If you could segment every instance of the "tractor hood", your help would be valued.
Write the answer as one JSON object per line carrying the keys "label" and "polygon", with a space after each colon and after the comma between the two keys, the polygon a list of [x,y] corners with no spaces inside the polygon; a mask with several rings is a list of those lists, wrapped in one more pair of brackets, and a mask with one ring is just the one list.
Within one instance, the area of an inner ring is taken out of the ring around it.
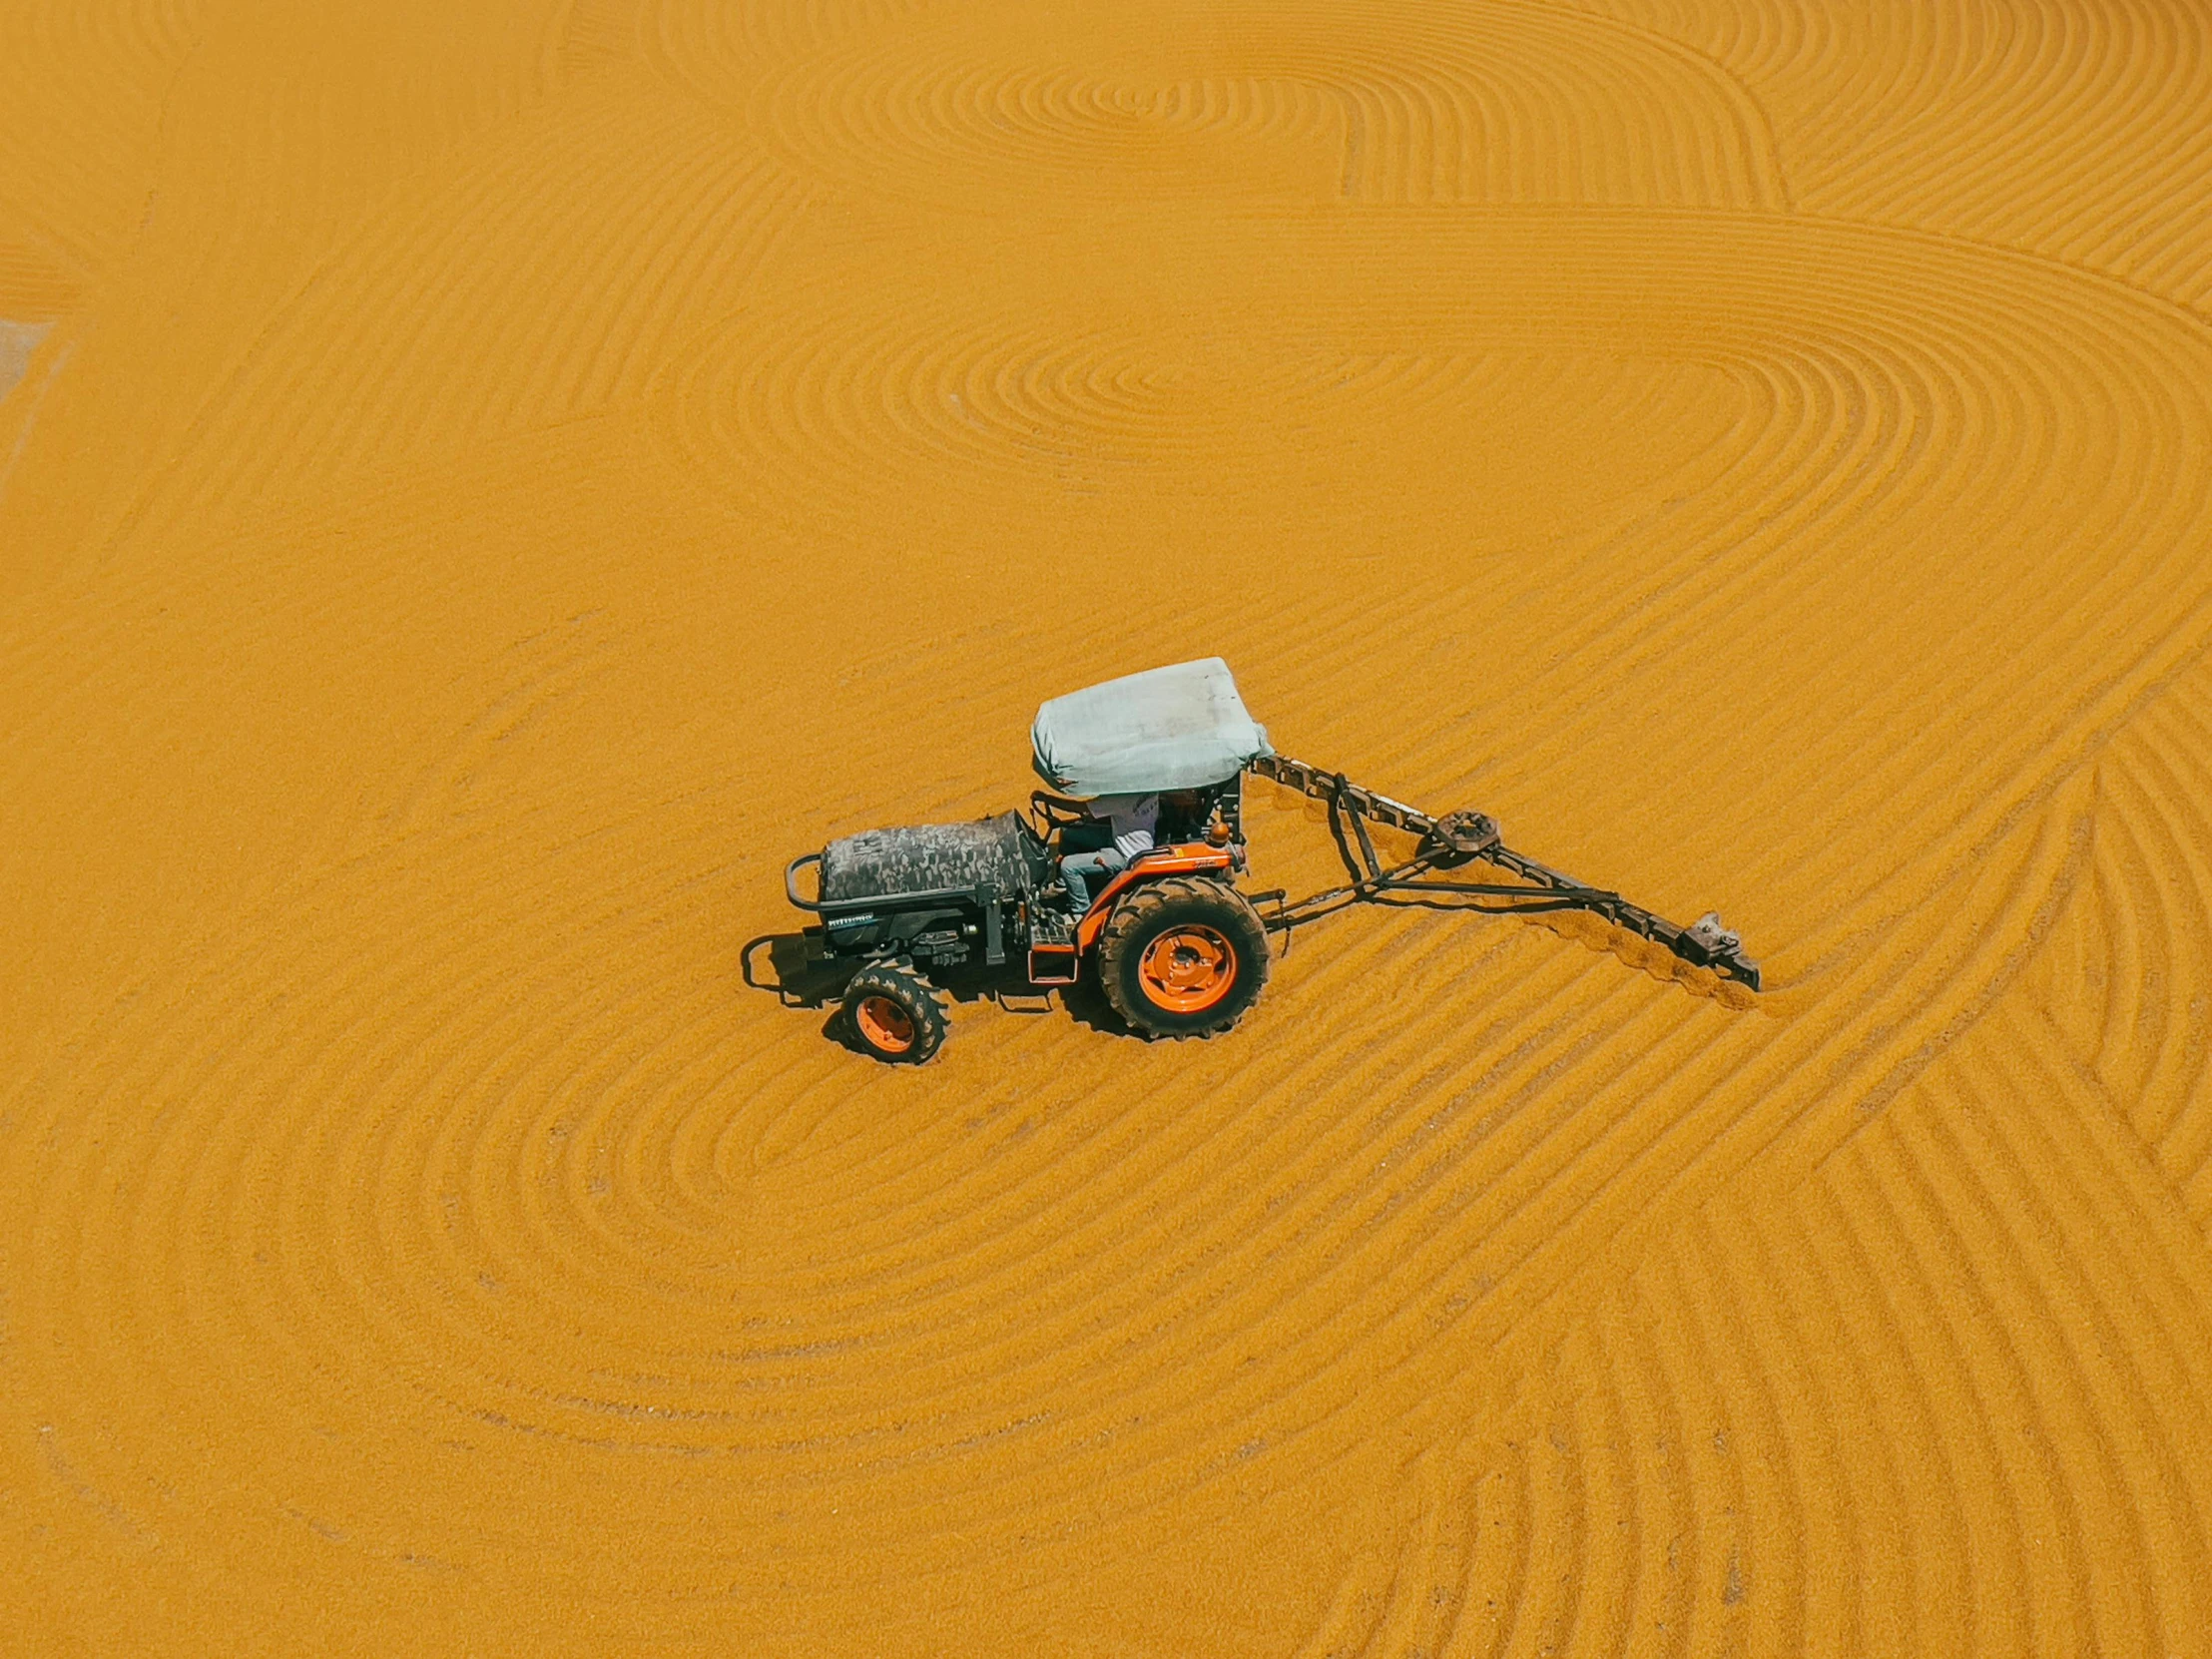
{"label": "tractor hood", "polygon": [[1266,732],[1247,712],[1226,661],[1214,658],[1146,671],[1053,699],[1040,707],[1033,726],[1033,766],[1053,788],[1079,798],[1205,788],[1226,782],[1257,757],[1273,754]]}
{"label": "tractor hood", "polygon": [[989,885],[1005,897],[1027,892],[1051,868],[1040,843],[1027,832],[1017,814],[971,823],[871,830],[831,841],[823,854],[819,892],[825,904],[844,904]]}

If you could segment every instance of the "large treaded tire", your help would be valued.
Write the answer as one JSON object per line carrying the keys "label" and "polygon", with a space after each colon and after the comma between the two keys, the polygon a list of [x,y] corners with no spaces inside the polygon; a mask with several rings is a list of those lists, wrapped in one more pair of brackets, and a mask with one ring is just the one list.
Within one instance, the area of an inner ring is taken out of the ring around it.
{"label": "large treaded tire", "polygon": [[847,1029],[864,1052],[885,1063],[919,1065],[930,1059],[943,1044],[950,1027],[942,1004],[925,979],[901,962],[876,964],[861,968],[848,982],[841,1001]]}
{"label": "large treaded tire", "polygon": [[[1267,982],[1271,959],[1264,922],[1249,900],[1224,882],[1201,877],[1165,876],[1132,886],[1119,900],[1100,935],[1095,957],[1100,985],[1112,1007],[1133,1029],[1152,1037],[1209,1037],[1230,1030],[1257,998]],[[1196,948],[1184,953],[1194,984],[1180,988],[1163,984],[1162,962],[1173,974],[1177,942],[1189,939]]]}

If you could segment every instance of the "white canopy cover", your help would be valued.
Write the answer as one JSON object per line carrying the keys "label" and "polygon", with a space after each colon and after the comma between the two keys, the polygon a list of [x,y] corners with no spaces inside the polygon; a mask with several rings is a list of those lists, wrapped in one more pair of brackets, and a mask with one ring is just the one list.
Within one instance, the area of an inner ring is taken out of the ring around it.
{"label": "white canopy cover", "polygon": [[1033,727],[1033,766],[1053,788],[1079,798],[1203,788],[1228,781],[1256,757],[1273,753],[1265,730],[1247,712],[1226,661],[1214,658],[1145,671],[1048,701],[1039,709]]}

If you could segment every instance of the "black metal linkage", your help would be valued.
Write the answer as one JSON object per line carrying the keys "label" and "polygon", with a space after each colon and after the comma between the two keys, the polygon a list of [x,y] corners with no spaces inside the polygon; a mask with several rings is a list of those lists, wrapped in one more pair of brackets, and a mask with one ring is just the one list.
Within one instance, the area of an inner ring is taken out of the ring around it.
{"label": "black metal linkage", "polygon": [[[1693,928],[1683,928],[1609,890],[1591,887],[1502,845],[1493,822],[1477,814],[1456,814],[1440,819],[1350,783],[1344,775],[1273,755],[1253,761],[1251,770],[1327,803],[1333,839],[1351,881],[1290,904],[1278,899],[1264,925],[1281,934],[1363,902],[1467,910],[1490,914],[1536,913],[1573,909],[1588,911],[1757,990],[1761,984],[1758,965],[1743,954],[1739,940],[1710,915]],[[1370,818],[1420,837],[1421,849],[1414,858],[1387,868],[1381,861],[1368,827]],[[1436,873],[1474,862],[1490,863],[1520,878],[1517,883],[1460,881],[1436,878]]]}

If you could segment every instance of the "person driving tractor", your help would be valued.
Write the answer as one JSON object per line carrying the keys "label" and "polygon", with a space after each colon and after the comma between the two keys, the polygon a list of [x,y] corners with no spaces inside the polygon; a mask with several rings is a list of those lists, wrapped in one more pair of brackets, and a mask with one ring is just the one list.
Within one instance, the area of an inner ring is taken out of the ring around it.
{"label": "person driving tractor", "polygon": [[[1085,811],[1093,820],[1103,820],[1107,842],[1092,849],[1067,852],[1061,857],[1060,868],[1073,907],[1078,914],[1090,908],[1090,877],[1106,877],[1125,868],[1132,859],[1154,846],[1160,802],[1157,795],[1104,795],[1085,804]],[[1091,831],[1078,839],[1089,840],[1100,831],[1090,826],[1070,827]],[[1071,832],[1063,830],[1063,846],[1067,845]]]}

